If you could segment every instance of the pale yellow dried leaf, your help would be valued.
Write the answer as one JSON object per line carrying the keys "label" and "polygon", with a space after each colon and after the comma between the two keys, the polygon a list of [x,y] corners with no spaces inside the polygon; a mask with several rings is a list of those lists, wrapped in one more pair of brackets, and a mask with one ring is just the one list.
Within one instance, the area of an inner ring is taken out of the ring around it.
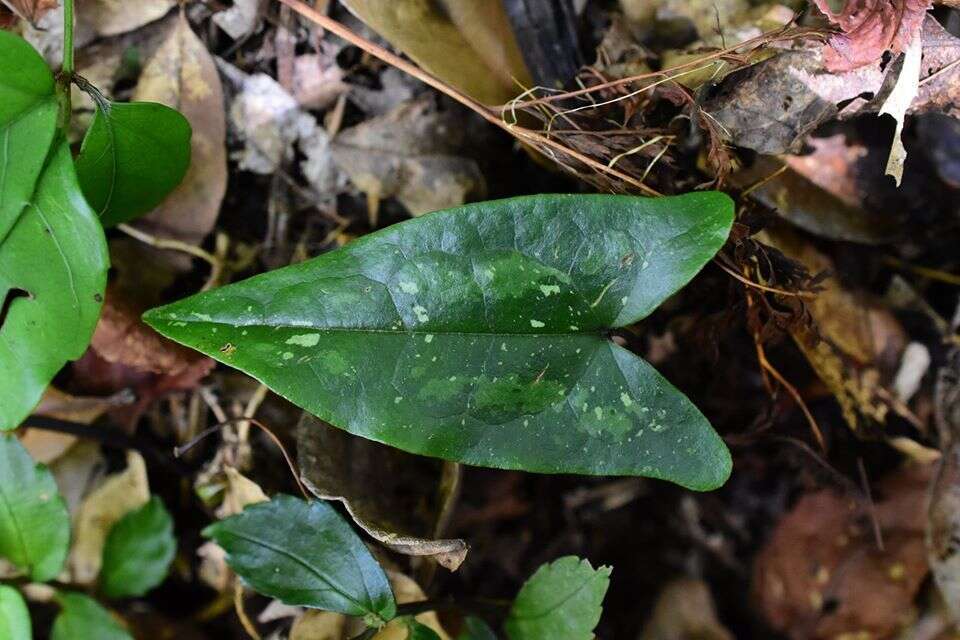
{"label": "pale yellow dried leaf", "polygon": [[227,479],[227,484],[222,503],[216,513],[217,517],[224,518],[241,513],[246,506],[256,503],[270,501],[259,485],[244,476],[233,467],[228,466],[223,469]]}
{"label": "pale yellow dried leaf", "polygon": [[127,451],[127,468],[123,471],[110,476],[83,500],[74,522],[74,543],[70,553],[69,566],[74,581],[81,584],[89,584],[95,580],[100,571],[103,547],[108,533],[115,523],[128,513],[139,508],[148,502],[150,494],[145,462],[139,453]]}
{"label": "pale yellow dried leaf", "polygon": [[308,610],[296,619],[290,631],[289,640],[343,640],[346,621],[346,617],[339,613],[315,610]]}
{"label": "pale yellow dried leaf", "polygon": [[173,25],[166,39],[145,66],[133,96],[134,100],[158,102],[177,109],[186,117],[192,126],[191,164],[182,182],[155,210],[138,220],[137,225],[161,237],[171,237],[191,243],[199,243],[209,232],[215,223],[226,188],[227,166],[225,141],[226,129],[222,86],[214,61],[205,46],[193,32],[185,18],[181,16]]}
{"label": "pale yellow dried leaf", "polygon": [[177,4],[174,0],[83,0],[79,4],[78,11],[83,20],[91,25],[98,34],[102,36],[116,35],[132,31],[162,17]]}
{"label": "pale yellow dried leaf", "polygon": [[896,128],[886,168],[885,173],[894,177],[898,187],[901,183],[907,153],[902,141],[902,134],[906,112],[918,93],[921,68],[922,51],[921,34],[918,29],[905,52],[903,64],[895,86],[881,107],[879,113],[892,116],[896,121]]}
{"label": "pale yellow dried leaf", "polygon": [[[426,595],[418,584],[411,578],[399,572],[387,571],[387,575],[397,603],[404,604],[426,600]],[[402,620],[393,620],[374,636],[372,640],[406,640],[408,633],[408,628]],[[430,611],[416,616],[416,620],[436,632],[442,640],[450,640],[450,636],[443,629],[435,612]]]}

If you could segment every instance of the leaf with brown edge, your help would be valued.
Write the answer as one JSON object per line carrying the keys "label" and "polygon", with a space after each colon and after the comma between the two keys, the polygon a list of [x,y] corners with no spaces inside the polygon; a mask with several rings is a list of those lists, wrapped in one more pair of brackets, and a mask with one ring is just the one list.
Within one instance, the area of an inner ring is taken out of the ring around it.
{"label": "leaf with brown edge", "polygon": [[146,65],[133,95],[133,100],[160,103],[176,109],[188,120],[193,131],[191,143],[191,163],[180,185],[155,209],[137,222],[137,226],[162,237],[171,237],[194,244],[199,243],[214,227],[226,188],[227,173],[225,140],[226,130],[222,85],[213,60],[206,47],[193,32],[182,14],[173,25],[166,39]]}

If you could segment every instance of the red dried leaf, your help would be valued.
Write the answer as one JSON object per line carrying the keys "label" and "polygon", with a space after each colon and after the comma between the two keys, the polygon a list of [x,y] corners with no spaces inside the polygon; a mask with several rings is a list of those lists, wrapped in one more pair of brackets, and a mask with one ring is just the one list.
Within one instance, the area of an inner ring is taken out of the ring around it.
{"label": "red dried leaf", "polygon": [[847,71],[876,62],[888,50],[898,53],[904,51],[920,27],[926,12],[932,5],[932,0],[848,0],[841,13],[832,13],[828,0],[813,0],[817,7],[826,15],[829,20],[840,27],[841,32],[831,37],[824,50],[824,60],[826,68],[831,71]]}
{"label": "red dried leaf", "polygon": [[1,0],[8,6],[18,15],[32,24],[36,24],[47,12],[60,6],[58,0]]}

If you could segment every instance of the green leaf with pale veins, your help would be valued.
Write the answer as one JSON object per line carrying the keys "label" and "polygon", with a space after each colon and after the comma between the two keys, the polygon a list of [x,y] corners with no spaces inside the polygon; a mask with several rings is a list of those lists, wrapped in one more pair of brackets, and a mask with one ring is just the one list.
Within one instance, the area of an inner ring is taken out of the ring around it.
{"label": "green leaf with pale veins", "polygon": [[0,435],[0,556],[28,572],[33,581],[42,582],[52,579],[60,573],[67,555],[70,538],[70,520],[66,505],[49,470],[43,465],[35,462],[16,438],[10,435]]}
{"label": "green leaf with pale veins", "polygon": [[722,246],[733,222],[733,204],[723,193],[707,192],[659,199],[596,195],[544,195],[473,204],[432,214],[376,232],[320,257],[150,311],[144,318],[162,334],[246,372],[305,409],[346,431],[415,453],[477,465],[542,472],[652,476],[700,490],[721,486],[731,470],[729,451],[701,413],[646,362],[607,339],[608,330],[637,322],[689,281]]}
{"label": "green leaf with pale veins", "polygon": [[588,561],[572,556],[567,556],[543,565],[525,582],[517,596],[504,626],[510,640],[541,640],[545,638],[563,638],[567,640],[590,640],[594,637],[592,632],[599,620],[602,612],[602,601],[609,585],[610,567],[601,567],[594,570]]}
{"label": "green leaf with pale veins", "polygon": [[365,618],[380,623],[390,620],[396,613],[395,601],[386,576],[361,539],[334,509],[322,501],[307,502],[287,495],[278,495],[270,501],[249,506],[241,513],[210,525],[202,532],[226,550],[228,564],[248,585],[259,593],[278,599],[287,604],[322,609]]}
{"label": "green leaf with pale veins", "polygon": [[55,619],[50,636],[51,640],[133,640],[132,636],[121,626],[111,614],[93,599],[81,593],[58,592],[56,599],[62,610]]}
{"label": "green leaf with pale veins", "polygon": [[103,229],[78,187],[69,145],[62,140],[53,151],[25,208],[7,235],[0,240],[0,301],[4,301],[0,327],[0,430],[13,429],[30,413],[53,377],[67,361],[80,357],[89,343],[102,306],[109,260]]}
{"label": "green leaf with pale veins", "polygon": [[98,107],[93,121],[86,134],[76,164],[80,185],[90,205],[98,214],[105,227],[125,222],[155,208],[181,182],[190,164],[191,150],[191,127],[186,118],[177,111],[165,105],[148,102],[116,103],[106,102]]}
{"label": "green leaf with pale veins", "polygon": [[53,141],[56,129],[58,106],[54,91],[54,82],[52,74],[46,63],[29,43],[7,31],[0,30],[0,243],[15,224],[29,201]]}
{"label": "green leaf with pale veins", "polygon": [[32,640],[32,625],[27,607],[20,593],[14,588],[0,584],[0,638],[7,640]]}
{"label": "green leaf with pale veins", "polygon": [[100,575],[100,589],[107,598],[135,597],[143,595],[161,583],[165,578],[176,551],[176,540],[173,533],[173,520],[158,496],[154,496],[144,506],[125,515],[110,530],[103,549],[103,560]]}

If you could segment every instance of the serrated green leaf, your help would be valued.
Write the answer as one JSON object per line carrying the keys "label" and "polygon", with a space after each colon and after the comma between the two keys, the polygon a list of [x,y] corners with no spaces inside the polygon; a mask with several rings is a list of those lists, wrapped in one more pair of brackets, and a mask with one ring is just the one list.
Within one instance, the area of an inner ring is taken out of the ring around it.
{"label": "serrated green leaf", "polygon": [[98,214],[105,227],[125,222],[156,207],[181,182],[190,164],[191,148],[191,128],[189,122],[176,110],[161,104],[149,102],[106,103],[97,109],[94,119],[85,136],[76,164],[80,185],[90,205]]}
{"label": "serrated green leaf", "polygon": [[89,343],[102,305],[109,260],[103,229],[85,200],[78,186],[68,143],[62,140],[53,151],[25,208],[8,234],[0,240],[0,301],[14,294],[6,307],[6,315],[0,328],[0,430],[13,429],[29,414],[54,376],[67,361],[80,357]]}
{"label": "serrated green leaf", "polygon": [[396,606],[386,575],[355,532],[332,507],[321,501],[308,502],[286,495],[278,495],[270,501],[249,506],[242,513],[209,525],[202,534],[213,539],[226,551],[228,564],[253,590],[291,605],[299,605],[384,621],[394,618]]}
{"label": "serrated green leaf", "polygon": [[657,199],[616,196],[533,196],[463,206],[397,224],[320,257],[150,311],[144,318],[161,333],[246,372],[320,418],[347,431],[415,453],[477,465],[542,472],[648,476],[667,479],[697,490],[721,485],[730,473],[730,453],[699,411],[647,363],[606,339],[609,329],[637,322],[690,280],[724,243],[734,218],[731,200],[713,192]]}
{"label": "serrated green leaf", "polygon": [[55,96],[53,76],[46,63],[30,44],[7,31],[0,30],[0,243],[13,226],[31,197],[53,140],[56,129],[58,106]]}
{"label": "serrated green leaf", "polygon": [[100,589],[107,598],[135,597],[143,595],[161,583],[165,578],[176,551],[176,540],[173,533],[173,521],[158,496],[153,496],[148,503],[136,510],[127,514],[116,523],[108,534],[103,551],[103,560],[100,575]]}
{"label": "serrated green leaf", "polygon": [[516,597],[505,625],[509,640],[541,640],[545,638],[563,638],[567,640],[591,640],[602,611],[602,601],[609,585],[610,567],[601,567],[594,570],[588,561],[571,555],[541,566],[525,583]]}
{"label": "serrated green leaf", "polygon": [[469,616],[464,620],[464,628],[458,636],[456,640],[497,640],[497,636],[485,621],[477,617]]}
{"label": "serrated green leaf", "polygon": [[43,582],[56,577],[62,569],[68,551],[70,538],[70,521],[66,505],[49,470],[43,465],[35,462],[16,438],[10,435],[0,435],[0,556],[27,571],[34,581]]}
{"label": "serrated green leaf", "polygon": [[90,597],[79,593],[58,592],[56,599],[62,610],[55,619],[51,633],[51,640],[133,640],[132,636],[118,623],[110,613]]}
{"label": "serrated green leaf", "polygon": [[441,640],[440,636],[431,628],[419,622],[413,617],[409,617],[404,619],[408,632],[406,640]]}
{"label": "serrated green leaf", "polygon": [[0,585],[0,638],[7,640],[32,640],[32,626],[27,606],[19,592],[14,588],[4,585]]}

